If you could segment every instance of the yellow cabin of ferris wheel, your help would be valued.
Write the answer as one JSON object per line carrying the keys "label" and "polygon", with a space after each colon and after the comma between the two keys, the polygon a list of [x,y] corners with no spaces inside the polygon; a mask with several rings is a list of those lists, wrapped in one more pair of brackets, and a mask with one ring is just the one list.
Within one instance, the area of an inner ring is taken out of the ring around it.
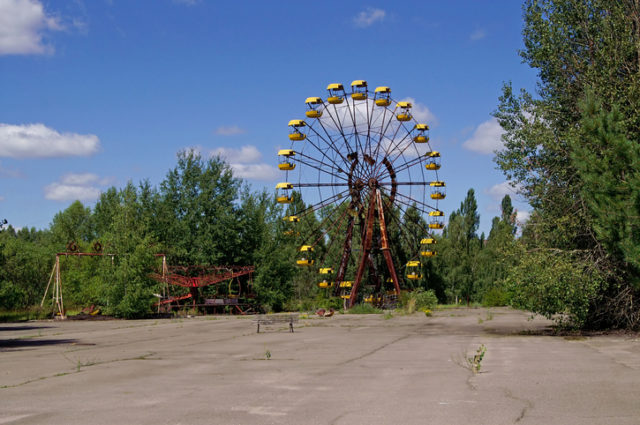
{"label": "yellow cabin of ferris wheel", "polygon": [[424,154],[427,158],[427,163],[426,161],[425,168],[428,170],[437,170],[441,168],[441,161],[440,163],[441,157],[440,152],[436,151],[431,151]]}
{"label": "yellow cabin of ferris wheel", "polygon": [[279,160],[278,169],[285,171],[289,171],[295,169],[296,165],[291,159],[295,155],[295,151],[291,149],[282,149],[278,151]]}
{"label": "yellow cabin of ferris wheel", "polygon": [[445,182],[441,181],[432,181],[434,182],[430,182],[430,187],[431,191],[430,198],[436,200],[440,200],[445,199],[446,195],[446,187]]}
{"label": "yellow cabin of ferris wheel", "polygon": [[355,100],[366,100],[368,96],[367,82],[364,80],[356,80],[351,83],[352,91],[351,97]]}
{"label": "yellow cabin of ferris wheel", "polygon": [[426,257],[432,257],[437,255],[437,253],[435,249],[436,240],[432,238],[423,238],[421,241],[421,256]]}
{"label": "yellow cabin of ferris wheel", "polygon": [[429,140],[429,136],[428,134],[429,128],[427,124],[416,124],[414,128],[414,130],[418,133],[414,136],[413,141],[416,143],[427,143]]}
{"label": "yellow cabin of ferris wheel", "polygon": [[279,203],[291,203],[293,199],[291,193],[292,188],[293,190],[293,185],[288,182],[281,182],[276,185],[276,201]]}
{"label": "yellow cabin of ferris wheel", "polygon": [[375,104],[378,106],[385,107],[391,105],[391,97],[390,99],[391,89],[385,86],[380,86],[375,89]]}
{"label": "yellow cabin of ferris wheel", "polygon": [[398,102],[396,107],[400,108],[400,112],[396,115],[397,120],[401,122],[404,122],[409,121],[413,118],[410,112],[411,107],[412,109],[412,104],[409,102]]}
{"label": "yellow cabin of ferris wheel", "polygon": [[432,229],[443,229],[444,227],[444,213],[439,210],[435,210],[437,211],[433,211],[429,212],[429,228]]}
{"label": "yellow cabin of ferris wheel", "polygon": [[308,245],[304,245],[299,249],[300,254],[300,258],[297,260],[297,264],[301,266],[310,266],[314,264],[314,259],[312,258],[313,256],[314,250],[313,246]]}
{"label": "yellow cabin of ferris wheel", "polygon": [[320,97],[308,97],[304,103],[309,107],[305,114],[309,118],[320,118],[323,113],[321,107],[324,103]]}
{"label": "yellow cabin of ferris wheel", "polygon": [[343,85],[339,83],[332,83],[327,86],[328,93],[327,102],[330,104],[339,104],[343,103],[345,94]]}
{"label": "yellow cabin of ferris wheel", "polygon": [[305,121],[301,120],[290,120],[288,125],[290,129],[289,139],[293,141],[300,141],[305,139],[306,135],[300,131],[306,125]]}
{"label": "yellow cabin of ferris wheel", "polygon": [[418,280],[422,278],[422,276],[420,273],[421,264],[420,261],[410,261],[406,264],[407,278],[407,279],[412,280]]}

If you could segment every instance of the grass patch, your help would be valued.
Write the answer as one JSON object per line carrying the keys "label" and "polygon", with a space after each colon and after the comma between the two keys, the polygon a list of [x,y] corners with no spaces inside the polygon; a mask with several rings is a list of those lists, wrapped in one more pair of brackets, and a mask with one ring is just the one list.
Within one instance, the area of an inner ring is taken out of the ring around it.
{"label": "grass patch", "polygon": [[350,314],[380,314],[384,312],[380,309],[373,306],[369,304],[358,304],[348,310],[349,315]]}

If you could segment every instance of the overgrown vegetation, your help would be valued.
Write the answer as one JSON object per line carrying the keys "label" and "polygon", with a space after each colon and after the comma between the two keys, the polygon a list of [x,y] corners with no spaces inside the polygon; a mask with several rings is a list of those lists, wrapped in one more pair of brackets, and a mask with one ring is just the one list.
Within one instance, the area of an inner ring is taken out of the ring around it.
{"label": "overgrown vegetation", "polygon": [[[450,214],[444,234],[436,238],[436,257],[423,258],[419,279],[402,282],[408,290],[399,301],[407,313],[434,309],[436,303],[495,306],[510,305],[557,319],[561,325],[582,328],[640,328],[640,66],[640,5],[637,0],[524,0],[523,60],[540,75],[536,94],[516,90],[507,82],[494,115],[504,130],[504,148],[495,154],[496,164],[533,209],[528,223],[519,229],[510,196],[503,197],[500,216],[494,217],[489,235],[478,234],[479,216],[474,189],[470,189],[458,208]],[[301,197],[294,194],[294,204],[281,207],[270,193],[251,191],[220,158],[204,159],[192,152],[181,152],[176,165],[156,188],[146,181],[104,191],[92,211],[77,201],[56,215],[48,229],[16,229],[0,221],[0,310],[27,309],[39,304],[57,253],[73,240],[86,252],[99,240],[106,251],[118,256],[97,258],[63,258],[65,299],[69,306],[97,305],[107,314],[134,318],[148,313],[159,284],[149,278],[149,271],[159,266],[154,254],[164,252],[171,265],[256,265],[254,288],[258,303],[264,311],[341,309],[343,300],[317,287],[317,268],[297,268],[294,261],[304,236],[318,230],[332,205],[306,215],[298,223],[284,222],[281,217],[306,209]],[[403,213],[389,210],[388,234],[399,273],[408,260],[415,258],[415,247],[425,234],[426,222],[414,207]],[[315,244],[315,254],[327,264],[339,264],[341,236],[338,229],[325,229],[326,235]],[[365,303],[350,311],[357,313],[382,312]],[[400,225],[413,231],[409,238],[401,237]],[[34,309],[25,317],[37,317],[42,311]],[[372,295],[365,289],[359,296]]]}

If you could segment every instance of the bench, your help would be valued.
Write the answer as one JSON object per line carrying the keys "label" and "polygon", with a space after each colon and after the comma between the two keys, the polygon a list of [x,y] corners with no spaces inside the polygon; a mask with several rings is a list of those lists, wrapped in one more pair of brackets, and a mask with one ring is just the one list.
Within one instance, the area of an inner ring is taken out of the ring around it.
{"label": "bench", "polygon": [[285,315],[266,315],[260,316],[252,321],[257,324],[257,333],[260,333],[260,325],[268,325],[288,323],[289,325],[289,331],[293,334],[294,330],[293,324],[298,322],[299,318],[297,314],[289,314]]}

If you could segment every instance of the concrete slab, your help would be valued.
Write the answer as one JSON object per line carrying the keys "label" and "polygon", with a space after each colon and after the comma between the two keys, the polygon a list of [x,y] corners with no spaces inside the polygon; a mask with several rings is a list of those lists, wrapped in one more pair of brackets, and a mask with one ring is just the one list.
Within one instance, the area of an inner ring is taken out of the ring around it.
{"label": "concrete slab", "polygon": [[[35,322],[0,325],[0,424],[426,424],[640,424],[640,338],[625,335],[572,338],[536,336],[551,323],[519,311],[504,308],[442,310],[427,318],[421,314],[386,319],[381,315],[340,315],[300,320],[293,335],[283,323],[258,334],[250,318],[219,317],[167,320],[81,322]],[[471,371],[466,361],[482,343],[488,348],[477,375]]]}

